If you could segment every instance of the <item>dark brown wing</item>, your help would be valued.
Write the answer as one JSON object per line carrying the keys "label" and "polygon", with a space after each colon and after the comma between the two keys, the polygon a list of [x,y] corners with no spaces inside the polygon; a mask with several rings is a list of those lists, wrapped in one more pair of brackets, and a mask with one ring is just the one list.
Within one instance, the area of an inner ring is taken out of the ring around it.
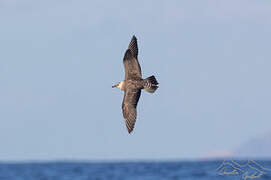
{"label": "dark brown wing", "polygon": [[132,132],[136,121],[137,113],[136,109],[137,105],[138,102],[141,94],[141,90],[139,89],[135,89],[127,88],[125,92],[123,101],[122,106],[123,116],[125,120],[126,126],[129,133],[131,133]]}
{"label": "dark brown wing", "polygon": [[133,36],[133,37],[128,47],[128,48],[125,53],[123,61],[125,70],[125,80],[129,79],[138,78],[142,78],[141,69],[140,65],[137,58],[138,54],[138,51],[137,40],[135,36]]}

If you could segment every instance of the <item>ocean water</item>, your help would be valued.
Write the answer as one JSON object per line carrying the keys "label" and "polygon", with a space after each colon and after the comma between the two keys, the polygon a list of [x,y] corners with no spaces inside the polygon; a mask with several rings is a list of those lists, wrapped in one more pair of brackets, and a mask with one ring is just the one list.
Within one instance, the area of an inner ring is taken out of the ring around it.
{"label": "ocean water", "polygon": [[106,163],[82,162],[61,162],[39,163],[0,163],[0,180],[223,180],[248,179],[271,179],[271,170],[266,168],[271,168],[271,161],[257,161],[257,163],[248,163],[244,161],[239,161],[240,164],[233,164],[236,162],[230,161],[225,162],[221,161],[197,161],[187,162],[183,161],[177,162],[110,162]]}

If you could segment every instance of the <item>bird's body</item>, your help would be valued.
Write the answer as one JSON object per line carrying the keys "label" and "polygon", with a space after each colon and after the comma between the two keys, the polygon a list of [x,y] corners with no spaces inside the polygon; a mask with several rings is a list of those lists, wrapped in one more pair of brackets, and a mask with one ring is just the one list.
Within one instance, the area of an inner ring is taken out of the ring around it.
{"label": "bird's body", "polygon": [[119,90],[125,91],[127,89],[141,89],[145,88],[143,86],[144,82],[143,84],[143,79],[130,79],[122,81],[121,81],[118,87],[119,88],[121,89]]}
{"label": "bird's body", "polygon": [[158,87],[158,83],[153,75],[145,79],[142,79],[141,68],[137,58],[138,54],[137,38],[134,35],[133,37],[124,56],[123,63],[124,63],[125,73],[125,80],[120,82],[113,86],[111,87],[116,87],[121,89],[121,90],[125,92],[123,101],[122,106],[123,116],[125,120],[128,131],[130,133],[132,132],[135,124],[137,114],[136,110],[137,104],[139,100],[141,94],[141,90],[144,89],[148,92],[153,93]]}

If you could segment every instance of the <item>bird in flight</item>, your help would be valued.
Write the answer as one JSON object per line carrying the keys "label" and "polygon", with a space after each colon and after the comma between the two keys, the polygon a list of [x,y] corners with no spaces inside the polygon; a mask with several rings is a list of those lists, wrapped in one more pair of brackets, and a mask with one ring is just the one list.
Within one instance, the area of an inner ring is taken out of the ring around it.
{"label": "bird in flight", "polygon": [[145,79],[142,79],[141,67],[138,61],[138,49],[137,40],[135,36],[133,36],[127,50],[126,51],[124,56],[123,61],[125,72],[125,80],[122,81],[112,86],[112,88],[116,87],[123,91],[124,91],[124,96],[122,104],[122,110],[128,132],[129,134],[133,131],[136,120],[137,114],[136,108],[141,94],[141,89],[143,89],[150,93],[154,93],[158,87],[158,83],[156,79],[153,75]]}

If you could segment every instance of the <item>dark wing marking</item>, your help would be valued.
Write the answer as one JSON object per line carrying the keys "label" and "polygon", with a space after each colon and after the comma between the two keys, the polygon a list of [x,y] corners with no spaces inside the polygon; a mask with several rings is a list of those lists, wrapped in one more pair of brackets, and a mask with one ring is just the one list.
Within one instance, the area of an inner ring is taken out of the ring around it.
{"label": "dark wing marking", "polygon": [[137,105],[138,102],[141,94],[141,90],[139,89],[134,89],[128,88],[125,92],[123,101],[122,106],[123,116],[125,120],[126,126],[129,133],[131,133],[132,132],[136,121],[137,113],[136,109]]}
{"label": "dark wing marking", "polygon": [[128,47],[129,50],[130,48],[133,57],[137,59],[138,53],[138,49],[137,40],[135,36],[133,36],[130,43]]}
{"label": "dark wing marking", "polygon": [[142,78],[141,69],[140,65],[137,58],[138,54],[138,51],[137,40],[135,36],[133,36],[133,37],[128,47],[128,48],[125,53],[123,61],[125,70],[125,80],[135,78]]}

